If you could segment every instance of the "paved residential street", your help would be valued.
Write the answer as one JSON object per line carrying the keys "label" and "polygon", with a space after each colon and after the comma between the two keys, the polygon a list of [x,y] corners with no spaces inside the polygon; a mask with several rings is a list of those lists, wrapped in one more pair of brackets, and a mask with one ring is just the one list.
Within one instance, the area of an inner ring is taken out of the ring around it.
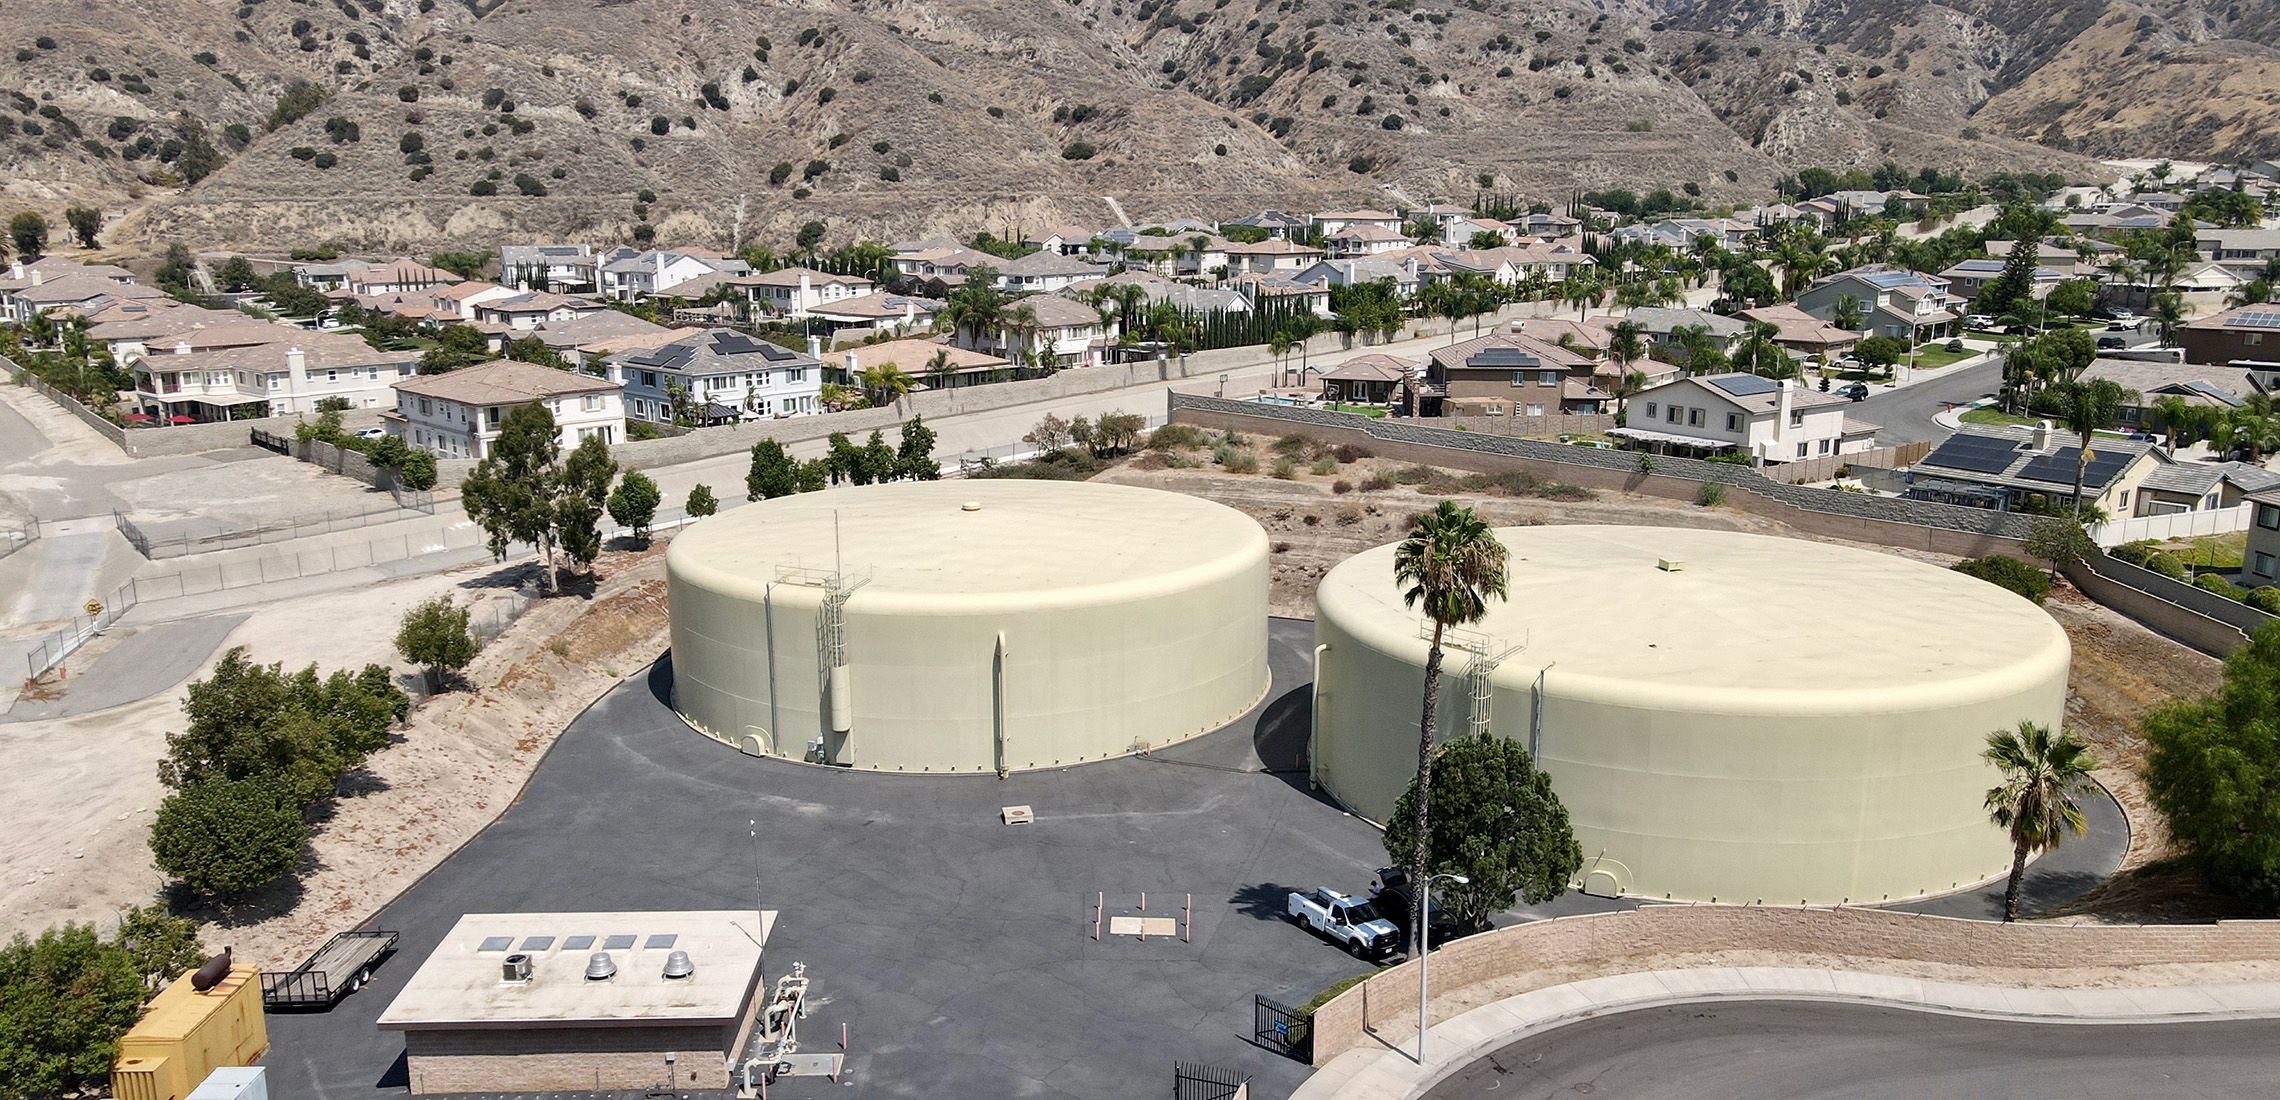
{"label": "paved residential street", "polygon": [[1875,394],[1847,409],[1850,416],[1883,426],[1875,439],[1879,447],[1945,439],[1950,432],[1933,421],[1933,417],[1951,406],[1994,395],[2001,382],[2001,361],[1991,360],[1978,365],[1948,368],[1931,377],[1891,391]]}
{"label": "paved residential street", "polygon": [[1527,1038],[1484,1057],[1429,1090],[1431,1100],[1592,1097],[1596,1100],[1810,1100],[1959,1100],[2000,1097],[2062,1100],[2137,1100],[2148,1097],[2245,1098],[2271,1097],[2280,1069],[2280,1021],[2235,1021],[2153,1025],[2028,1023],[1957,1017],[1861,1005],[1791,1002],[1722,1002],[1647,1009],[1591,1019]]}

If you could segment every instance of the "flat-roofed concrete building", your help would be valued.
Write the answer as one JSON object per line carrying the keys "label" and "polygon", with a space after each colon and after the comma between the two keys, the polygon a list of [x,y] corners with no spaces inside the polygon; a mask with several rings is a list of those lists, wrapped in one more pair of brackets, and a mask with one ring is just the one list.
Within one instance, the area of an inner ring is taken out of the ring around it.
{"label": "flat-roofed concrete building", "polygon": [[761,1006],[763,950],[777,916],[774,910],[701,911],[467,914],[456,923],[378,1019],[379,1029],[404,1033],[410,1090],[414,1095],[555,1090],[726,1089]]}

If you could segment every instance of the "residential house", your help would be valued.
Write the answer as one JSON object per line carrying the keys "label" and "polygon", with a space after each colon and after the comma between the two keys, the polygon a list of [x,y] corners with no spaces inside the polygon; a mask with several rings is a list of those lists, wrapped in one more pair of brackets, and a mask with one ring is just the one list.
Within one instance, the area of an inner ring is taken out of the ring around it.
{"label": "residential house", "polygon": [[1009,320],[1025,308],[1034,316],[1025,334],[1009,323],[994,335],[994,346],[984,347],[965,339],[975,334],[957,333],[961,347],[988,352],[1016,362],[1053,370],[1095,365],[1104,361],[1106,344],[1113,336],[1102,314],[1089,306],[1058,295],[1047,294],[1017,299],[1006,308]]}
{"label": "residential house", "polygon": [[727,328],[715,328],[650,347],[618,352],[606,358],[606,376],[624,387],[626,414],[629,419],[665,423],[674,422],[676,410],[689,419],[705,423],[816,412],[824,377],[824,365],[814,354],[798,352]]}
{"label": "residential house", "polygon": [[1041,232],[1025,235],[1023,245],[1034,250],[1065,256],[1075,256],[1087,252],[1094,237],[1093,231],[1081,226],[1070,224],[1047,229]]}
{"label": "residential house", "polygon": [[1399,260],[1383,257],[1365,257],[1318,261],[1291,275],[1293,281],[1325,288],[1354,286],[1378,282],[1390,282],[1397,298],[1405,299],[1415,296],[1423,282],[1415,257]]}
{"label": "residential house", "polygon": [[1177,237],[1186,237],[1198,234],[1211,234],[1218,231],[1214,224],[1193,218],[1182,217],[1173,219],[1140,223],[1138,228],[1142,235]]}
{"label": "residential house", "polygon": [[583,368],[591,354],[588,348],[599,343],[634,338],[658,336],[674,331],[619,310],[605,310],[557,321],[545,321],[529,331],[527,335],[538,339],[550,350],[561,355],[573,366]]}
{"label": "residential house", "polygon": [[1038,251],[998,265],[998,288],[1013,293],[1050,293],[1064,290],[1074,282],[1101,277],[1107,273],[1107,268],[1053,251]]}
{"label": "residential house", "polygon": [[2150,408],[2164,397],[2175,397],[2192,406],[2225,409],[2240,407],[2247,396],[2258,391],[2255,373],[2243,368],[2224,364],[2196,364],[2099,357],[2075,376],[2080,381],[2107,380],[2134,395],[2129,402],[2118,409],[2114,426],[2129,429],[2161,430]]}
{"label": "residential house", "polygon": [[533,292],[500,299],[485,301],[475,306],[473,320],[480,325],[497,325],[518,333],[526,333],[546,323],[572,320],[604,312],[608,307],[593,300],[540,292]]}
{"label": "residential house", "polygon": [[457,273],[418,262],[409,258],[400,258],[377,266],[359,264],[348,267],[343,288],[357,295],[377,295],[420,292],[464,281]]}
{"label": "residential house", "polygon": [[503,245],[500,249],[500,282],[519,292],[543,291],[559,293],[594,293],[599,291],[595,254],[589,245]]}
{"label": "residential house", "polygon": [[2178,342],[2184,347],[2186,362],[2198,364],[2228,364],[2238,362],[2280,363],[2280,305],[2265,304],[2242,306],[2188,322],[2178,328]]}
{"label": "residential house", "polygon": [[[2031,429],[2002,426],[1966,425],[1909,468],[1907,497],[2010,511],[2036,496],[2053,506],[2070,502],[2082,454],[2078,438],[2043,422]],[[2095,439],[2089,464],[2082,471],[2085,506],[2095,505],[2112,517],[2135,516],[2139,488],[2154,471],[2173,463],[2157,444],[2107,436]]]}
{"label": "residential house", "polygon": [[1323,250],[1282,240],[1268,240],[1249,244],[1230,242],[1224,247],[1229,275],[1254,274],[1290,274],[1303,270],[1323,257]]}
{"label": "residential house", "polygon": [[749,272],[749,266],[740,260],[700,256],[690,250],[666,251],[652,249],[626,255],[620,254],[631,250],[616,250],[599,258],[598,278],[602,295],[614,300],[629,301],[672,290],[681,284],[717,272],[740,274]]}
{"label": "residential house", "polygon": [[1256,304],[1267,301],[1292,304],[1326,318],[1332,316],[1329,304],[1330,295],[1326,286],[1320,286],[1280,276],[1255,274],[1246,274],[1237,277],[1228,284]]}
{"label": "residential house", "polygon": [[162,419],[227,420],[243,405],[264,416],[316,413],[320,400],[344,399],[351,408],[383,408],[392,401],[389,386],[415,373],[419,352],[374,350],[360,336],[312,332],[274,323],[212,328],[179,334],[167,348],[155,346],[131,364],[134,380],[133,402],[142,413]]}
{"label": "residential house", "polygon": [[836,352],[844,377],[856,380],[864,371],[892,363],[926,389],[949,389],[1010,380],[1013,376],[1013,365],[1001,357],[954,346],[939,339],[905,339],[845,348]]}
{"label": "residential house", "polygon": [[2223,264],[2249,278],[2255,278],[2266,263],[2280,257],[2280,229],[2204,229],[2195,232],[2195,248],[2212,261]]}
{"label": "residential house", "polygon": [[82,265],[45,260],[29,265],[18,263],[11,267],[9,279],[0,282],[0,319],[22,325],[41,315],[62,312],[77,316],[91,315],[119,302],[168,300],[168,295],[158,289],[134,284],[132,272],[106,265]]}
{"label": "residential house", "polygon": [[1736,316],[1747,321],[1773,325],[1777,330],[1772,339],[1775,344],[1800,356],[1832,361],[1850,352],[1858,344],[1859,333],[1835,326],[1789,304],[1776,305],[1739,311]]}
{"label": "residential house", "polygon": [[737,277],[737,284],[746,288],[751,303],[771,312],[802,319],[821,306],[850,300],[873,293],[878,288],[873,280],[859,276],[835,274],[805,267],[788,267],[774,271]]}
{"label": "residential house", "polygon": [[2224,309],[2239,287],[2257,277],[2256,271],[2216,261],[2190,263],[2171,276],[2161,279],[2141,270],[2128,278],[2109,276],[2102,280],[2101,299],[2110,306],[2146,310],[2164,293],[2176,293],[2183,313],[2209,312]]}
{"label": "residential house", "polygon": [[1416,219],[1438,227],[1442,227],[1473,217],[1473,212],[1470,207],[1449,203],[1432,203],[1415,215]]}
{"label": "residential house", "polygon": [[[1949,292],[1974,302],[1984,286],[2003,275],[2008,259],[1980,258],[1963,260],[1939,273],[1939,277],[1947,282]],[[2031,297],[2038,300],[2045,297],[2060,284],[2071,277],[2070,273],[2037,264],[2033,269],[2030,287]]]}
{"label": "residential house", "polygon": [[465,321],[476,321],[476,310],[480,305],[515,298],[520,292],[491,282],[470,280],[438,288],[429,292],[428,298],[432,315],[445,315]]}
{"label": "residential house", "polygon": [[1583,226],[1579,219],[1557,214],[1532,212],[1509,220],[1518,227],[1522,234],[1531,237],[1557,239],[1575,236]]}
{"label": "residential house", "polygon": [[234,310],[212,310],[176,302],[172,299],[140,300],[117,303],[89,317],[88,339],[103,344],[114,361],[123,367],[144,356],[148,347],[156,343],[163,348],[170,345],[170,338],[183,333],[223,325],[262,324],[245,314]]}
{"label": "residential house", "polygon": [[[1680,329],[1700,329],[1705,331],[1710,342],[1720,353],[1727,353],[1749,334],[1749,326],[1746,322],[1700,309],[1644,307],[1631,310],[1624,319],[1638,325],[1651,350],[1657,352],[1684,346],[1677,336]],[[1611,330],[1617,319],[1610,317],[1594,319]]]}
{"label": "residential house", "polygon": [[1404,226],[1403,219],[1399,213],[1370,209],[1318,212],[1312,218],[1312,225],[1326,238],[1337,234],[1352,226],[1369,225],[1398,233]]}
{"label": "residential house", "polygon": [[2249,586],[2259,586],[2280,583],[2280,489],[2267,489],[2249,495],[2248,502],[2254,505],[2245,546],[2241,584]]}
{"label": "residential house", "polygon": [[1596,413],[1615,396],[1595,385],[1596,357],[1524,336],[1502,332],[1452,344],[1432,350],[1423,381],[1416,385],[1418,415],[1542,416],[1563,413]]}
{"label": "residential house", "polygon": [[[1140,237],[1129,257],[1151,270],[1162,269],[1179,276],[1218,279],[1239,272],[1228,252],[1237,242],[1211,235],[1199,235],[1176,240],[1168,238]],[[1142,253],[1169,251],[1164,261],[1153,261]]]}
{"label": "residential house", "polygon": [[395,382],[393,410],[382,415],[385,428],[411,446],[443,457],[479,459],[489,456],[508,415],[518,407],[536,404],[546,407],[558,427],[560,448],[567,452],[589,437],[617,443],[623,430],[624,408],[620,384],[603,377],[512,360],[495,360],[440,374],[414,376]]}
{"label": "residential house", "polygon": [[2253,493],[2280,490],[2280,475],[2255,464],[2236,461],[2205,462],[2173,461],[2154,470],[2140,483],[2131,516],[2151,516],[2239,508]]}
{"label": "residential house", "polygon": [[1506,222],[1486,217],[1464,217],[1442,223],[1440,227],[1441,243],[1453,248],[1469,248],[1474,238],[1481,233],[1491,234],[1508,246],[1517,243],[1521,235],[1519,229]]}
{"label": "residential house", "polygon": [[1323,396],[1329,401],[1371,404],[1390,404],[1402,398],[1404,388],[1413,380],[1418,364],[1413,360],[1385,354],[1371,353],[1350,358],[1322,373]]}
{"label": "residential house", "polygon": [[1748,373],[1729,373],[1680,379],[1640,391],[1627,400],[1627,425],[1608,432],[1636,441],[1647,450],[1745,454],[1762,463],[1781,463],[1869,450],[1878,426],[1847,419],[1847,399],[1813,391],[1790,379],[1775,380]]}
{"label": "residential house", "polygon": [[[900,275],[923,280],[937,281],[949,286],[961,285],[970,269],[979,266],[996,267],[1004,262],[1002,258],[959,245],[954,241],[939,246],[902,251],[898,249],[891,261]],[[924,244],[937,244],[937,242],[918,242]]]}
{"label": "residential house", "polygon": [[1566,348],[1597,358],[1605,356],[1613,335],[1605,323],[1609,318],[1587,321],[1579,321],[1556,318],[1522,318],[1508,322],[1506,331]]}
{"label": "residential house", "polygon": [[1303,234],[1310,224],[1308,219],[1276,210],[1268,209],[1248,217],[1226,222],[1225,226],[1250,228],[1264,231],[1273,239],[1287,239],[1294,233]]}
{"label": "residential house", "polygon": [[817,305],[810,309],[809,317],[834,333],[849,329],[866,329],[877,334],[917,332],[929,328],[944,305],[942,301],[917,296],[872,292]]}
{"label": "residential house", "polygon": [[1413,244],[1403,233],[1368,223],[1348,224],[1334,233],[1326,234],[1324,242],[1332,256],[1341,257],[1369,256],[1409,248]]}
{"label": "residential house", "polygon": [[1200,313],[1244,313],[1253,310],[1253,302],[1241,284],[1227,288],[1209,288],[1161,278],[1144,272],[1127,271],[1114,275],[1077,282],[1067,288],[1071,297],[1080,297],[1096,291],[1130,285],[1140,288],[1145,302],[1151,305],[1168,304],[1180,309]]}
{"label": "residential house", "polygon": [[1868,266],[1821,278],[1796,297],[1796,307],[1820,320],[1833,321],[1848,299],[1862,318],[1863,334],[1888,336],[1906,340],[1924,340],[1948,335],[1960,321],[1959,300],[1949,294],[1946,280],[1901,268]]}

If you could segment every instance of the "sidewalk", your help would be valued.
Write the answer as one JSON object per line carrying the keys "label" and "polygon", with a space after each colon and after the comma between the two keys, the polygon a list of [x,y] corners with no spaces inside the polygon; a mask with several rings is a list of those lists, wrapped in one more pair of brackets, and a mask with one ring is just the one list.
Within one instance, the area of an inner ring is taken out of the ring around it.
{"label": "sidewalk", "polygon": [[1958,1016],[2050,1023],[2141,1024],[2215,1020],[2280,1018],[2280,981],[2129,988],[2023,988],[1983,986],[1839,970],[1769,967],[1741,967],[1654,971],[1597,978],[1534,991],[1472,1010],[1430,1029],[1425,1066],[1415,1062],[1416,1033],[1382,1031],[1369,1036],[1370,1047],[1352,1049],[1320,1069],[1292,1094],[1292,1100],[1408,1100],[1479,1058],[1527,1036],[1592,1017],[1643,1008],[1736,999],[1814,1001],[1876,1005]]}

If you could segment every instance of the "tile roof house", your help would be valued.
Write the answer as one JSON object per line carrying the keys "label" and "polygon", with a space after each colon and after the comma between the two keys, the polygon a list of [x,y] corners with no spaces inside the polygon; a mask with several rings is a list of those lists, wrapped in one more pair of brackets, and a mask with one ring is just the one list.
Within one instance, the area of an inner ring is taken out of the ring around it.
{"label": "tile roof house", "polygon": [[440,374],[412,376],[395,383],[393,410],[382,415],[385,428],[410,446],[446,457],[480,459],[489,455],[508,414],[522,405],[543,404],[557,423],[560,446],[567,452],[589,436],[616,443],[623,430],[624,410],[619,383],[594,375],[502,358]]}
{"label": "tile roof house", "polygon": [[2241,506],[2251,494],[2280,490],[2280,474],[2251,463],[2235,461],[2209,462],[2176,461],[2153,470],[2140,483],[2132,515],[2139,516],[2165,515],[2196,511],[2217,511]]}
{"label": "tile roof house", "polygon": [[2247,502],[2251,507],[2244,554],[2242,584],[2261,586],[2280,582],[2280,489],[2267,489],[2250,494]]}
{"label": "tile roof house", "polygon": [[673,331],[665,327],[617,310],[603,310],[569,318],[542,322],[529,332],[551,350],[563,355],[575,366],[583,366],[587,345],[631,337],[646,337]]}
{"label": "tile roof house", "polygon": [[2198,364],[2228,364],[2238,362],[2280,363],[2280,305],[2244,305],[2190,321],[2179,327],[2177,335],[2188,362]]}
{"label": "tile roof house", "polygon": [[1286,274],[1301,270],[1323,257],[1323,250],[1282,240],[1270,239],[1252,244],[1229,242],[1225,248],[1230,276],[1248,273],[1269,274]]}
{"label": "tile roof house", "polygon": [[1374,404],[1388,404],[1401,399],[1403,388],[1414,379],[1419,365],[1415,360],[1379,353],[1368,353],[1348,359],[1321,374],[1324,398],[1334,402],[1345,401]]}
{"label": "tile roof house", "polygon": [[1109,268],[1052,251],[1038,251],[997,265],[999,289],[1011,292],[1053,292],[1065,289],[1074,282],[1102,277],[1108,273]]}
{"label": "tile roof house", "polygon": [[836,330],[843,328],[868,328],[881,333],[911,332],[927,328],[943,307],[944,302],[918,296],[873,292],[840,299],[812,307],[809,312],[810,317]]}
{"label": "tile roof house", "polygon": [[380,265],[358,265],[347,269],[344,285],[350,292],[361,295],[371,295],[424,291],[436,287],[464,281],[458,274],[407,258],[400,258]]}
{"label": "tile roof house", "polygon": [[1304,231],[1310,223],[1308,219],[1273,209],[1265,209],[1256,214],[1224,223],[1224,225],[1258,229],[1267,232],[1272,238],[1287,239],[1293,231]]}
{"label": "tile roof house", "polygon": [[742,274],[749,271],[749,265],[740,260],[703,257],[690,250],[669,251],[651,250],[627,254],[630,250],[618,249],[597,258],[600,290],[606,297],[628,302],[644,296],[671,291],[684,282],[714,273]]}
{"label": "tile roof house", "polygon": [[1076,255],[1086,251],[1095,234],[1092,230],[1073,224],[1067,224],[1025,235],[1022,243],[1027,247],[1064,256]]}
{"label": "tile roof house", "polygon": [[1397,232],[1403,227],[1403,220],[1398,213],[1372,209],[1323,211],[1312,216],[1312,222],[1325,236],[1334,235],[1354,225],[1366,225]]}
{"label": "tile roof house", "polygon": [[[2055,431],[2047,421],[2033,428],[1967,425],[1909,468],[1907,497],[2012,511],[2030,495],[2055,503],[2069,501],[2082,455],[2078,440],[2070,433]],[[2095,504],[2112,516],[2135,516],[2139,486],[2156,470],[2173,463],[2157,444],[2102,436],[2094,440],[2087,469],[2083,473],[2084,504]]]}
{"label": "tile roof house", "polygon": [[1542,416],[1563,413],[1597,413],[1602,403],[1614,401],[1614,394],[1596,389],[1597,357],[1525,336],[1501,332],[1432,349],[1423,380],[1416,386],[1418,415]]}
{"label": "tile roof house", "polygon": [[502,245],[499,251],[500,281],[518,291],[598,292],[595,255],[590,245],[537,245]]}
{"label": "tile roof house", "polygon": [[1376,282],[1391,282],[1396,298],[1408,298],[1416,294],[1422,284],[1422,277],[1415,258],[1398,259],[1382,256],[1321,260],[1291,274],[1292,280],[1325,288],[1355,286]]}
{"label": "tile roof house", "polygon": [[1792,379],[1773,380],[1749,373],[1728,373],[1679,379],[1640,391],[1628,398],[1626,426],[1609,430],[1609,434],[1626,437],[1648,450],[1746,454],[1761,463],[1780,463],[1851,453],[1871,448],[1877,426],[1846,417],[1849,401],[1800,386]]}
{"label": "tile roof house", "polygon": [[2132,359],[2097,358],[2076,375],[2076,381],[2110,380],[2135,396],[2117,410],[2116,425],[2153,428],[2158,417],[2149,410],[2164,397],[2177,397],[2192,406],[2226,409],[2240,407],[2248,396],[2259,391],[2255,373],[2245,368],[2223,364],[2169,363]]}
{"label": "tile roof house", "polygon": [[517,332],[527,332],[549,322],[565,321],[602,312],[610,308],[594,300],[540,292],[531,293],[481,302],[474,309],[474,320],[481,324],[501,325]]}
{"label": "tile roof house", "polygon": [[134,379],[133,402],[144,413],[162,418],[187,417],[200,421],[228,420],[236,407],[256,404],[264,416],[314,413],[318,402],[332,397],[346,400],[352,408],[378,408],[389,403],[389,385],[414,373],[421,354],[415,351],[377,351],[358,335],[313,332],[274,323],[252,322],[192,330],[154,339],[148,353],[131,362]]}
{"label": "tile roof house", "polygon": [[[819,358],[726,328],[712,329],[652,347],[621,352],[607,358],[607,374],[625,387],[627,416],[639,420],[673,422],[677,410],[689,419],[705,421],[792,415],[817,411],[825,370]],[[707,413],[708,406],[723,409],[726,416]]]}
{"label": "tile roof house", "polygon": [[940,339],[904,339],[846,348],[834,353],[844,374],[851,377],[886,363],[892,363],[925,387],[931,389],[953,388],[1012,379],[1012,364],[1000,357],[951,345]]}
{"label": "tile roof house", "polygon": [[130,301],[167,299],[164,291],[132,283],[133,273],[103,265],[95,268],[43,261],[29,266],[16,265],[24,274],[0,284],[0,319],[23,325],[40,315],[61,309],[82,316],[95,314],[112,305]]}
{"label": "tile roof house", "polygon": [[[1975,302],[1983,286],[2002,276],[2008,260],[2000,258],[1976,258],[1961,261],[1939,273],[1939,277],[1947,282],[1950,293]],[[2033,270],[2029,292],[2037,300],[2046,296],[2061,283],[2071,277],[2070,273],[2038,264]]]}
{"label": "tile roof house", "polygon": [[961,283],[971,268],[981,266],[995,267],[1004,262],[999,257],[950,242],[944,246],[897,252],[891,261],[899,274],[917,278],[942,280],[951,285]]}
{"label": "tile roof house", "polygon": [[1411,247],[1412,243],[1403,233],[1371,223],[1353,223],[1345,226],[1334,233],[1326,234],[1324,242],[1332,255],[1342,257],[1367,256]]}
{"label": "tile roof house", "polygon": [[1944,279],[1900,268],[1868,266],[1822,278],[1795,297],[1797,308],[1826,322],[1834,319],[1848,297],[1863,319],[1863,334],[1889,336],[1902,339],[1926,339],[1950,333],[1960,320],[1960,300],[1950,295]]}
{"label": "tile roof house", "polygon": [[[1637,324],[1651,348],[1659,350],[1677,342],[1677,330],[1684,328],[1705,328],[1710,339],[1722,353],[1730,351],[1735,344],[1748,335],[1749,327],[1746,322],[1700,309],[1649,307],[1632,309],[1623,319]],[[1617,318],[1594,318],[1612,329]]]}
{"label": "tile roof house", "polygon": [[836,274],[805,267],[794,266],[768,272],[736,277],[736,283],[747,288],[750,302],[772,312],[803,318],[820,306],[865,296],[876,290],[876,282],[861,276]]}
{"label": "tile roof house", "polygon": [[1860,338],[1858,333],[1835,326],[1788,303],[1738,311],[1736,316],[1746,320],[1775,326],[1774,343],[1802,356],[1816,356],[1832,361],[1854,349]]}

